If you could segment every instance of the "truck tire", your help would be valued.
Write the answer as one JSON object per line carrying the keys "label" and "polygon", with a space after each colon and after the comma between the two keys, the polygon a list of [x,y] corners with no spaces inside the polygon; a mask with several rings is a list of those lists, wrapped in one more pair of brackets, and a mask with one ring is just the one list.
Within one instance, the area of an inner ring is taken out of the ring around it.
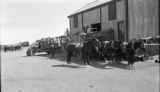
{"label": "truck tire", "polygon": [[51,52],[49,51],[47,51],[47,54],[51,54]]}
{"label": "truck tire", "polygon": [[35,56],[35,51],[33,49],[31,52],[32,57],[33,56]]}

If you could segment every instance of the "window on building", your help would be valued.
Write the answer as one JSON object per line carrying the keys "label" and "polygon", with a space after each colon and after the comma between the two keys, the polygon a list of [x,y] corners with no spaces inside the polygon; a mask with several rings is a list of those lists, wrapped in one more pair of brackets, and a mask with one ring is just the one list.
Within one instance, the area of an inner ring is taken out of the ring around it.
{"label": "window on building", "polygon": [[116,3],[112,3],[110,4],[109,5],[109,10],[108,15],[109,13],[109,20],[113,20],[116,19]]}
{"label": "window on building", "polygon": [[78,28],[78,15],[75,15],[74,18],[74,28]]}

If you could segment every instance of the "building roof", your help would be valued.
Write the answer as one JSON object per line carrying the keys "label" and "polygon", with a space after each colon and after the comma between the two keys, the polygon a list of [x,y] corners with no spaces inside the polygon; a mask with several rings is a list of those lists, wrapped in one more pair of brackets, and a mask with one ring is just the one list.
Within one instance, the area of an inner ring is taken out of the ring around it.
{"label": "building roof", "polygon": [[101,5],[108,2],[113,1],[111,0],[98,0],[94,1],[90,3],[87,4],[81,8],[70,15],[67,17],[69,17],[76,14],[87,10]]}

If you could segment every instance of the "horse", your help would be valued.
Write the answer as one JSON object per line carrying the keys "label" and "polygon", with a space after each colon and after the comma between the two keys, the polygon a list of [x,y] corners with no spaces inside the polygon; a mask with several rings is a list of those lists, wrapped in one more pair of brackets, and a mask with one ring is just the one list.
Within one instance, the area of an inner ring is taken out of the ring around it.
{"label": "horse", "polygon": [[85,65],[88,64],[89,65],[90,64],[89,59],[91,55],[93,50],[98,51],[100,46],[100,41],[95,37],[93,37],[86,42],[84,44],[81,49],[81,53],[82,53],[81,59],[83,60],[83,64]]}
{"label": "horse", "polygon": [[101,47],[99,49],[99,55],[103,57],[105,63],[106,59],[108,60],[111,60],[111,63],[117,63],[117,64],[121,62],[119,62],[121,59],[121,57],[120,57],[122,53],[123,42],[119,40],[111,40],[109,41],[105,41],[101,42]]}
{"label": "horse", "polygon": [[135,63],[135,53],[138,48],[142,50],[144,53],[146,49],[145,43],[143,41],[139,40],[133,40],[129,42],[125,49],[125,50],[127,54],[126,53],[127,57],[126,55],[128,63],[128,67],[129,69],[133,67],[134,68],[133,64]]}
{"label": "horse", "polygon": [[123,41],[119,40],[114,40],[113,42],[112,40],[111,48],[113,52],[112,53],[112,57],[113,63],[120,64],[121,60],[122,62],[123,56]]}
{"label": "horse", "polygon": [[66,62],[69,64],[71,64],[71,57],[75,54],[79,54],[80,56],[80,46],[74,43],[68,43],[70,44],[65,44],[67,45],[63,48],[66,50],[66,55],[67,53],[66,58]]}

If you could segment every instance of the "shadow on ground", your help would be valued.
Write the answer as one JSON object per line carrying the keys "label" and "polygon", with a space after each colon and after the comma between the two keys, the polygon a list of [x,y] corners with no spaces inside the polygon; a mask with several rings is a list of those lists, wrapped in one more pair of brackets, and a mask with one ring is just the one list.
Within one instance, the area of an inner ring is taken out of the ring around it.
{"label": "shadow on ground", "polygon": [[127,67],[129,65],[125,64],[121,63],[122,64],[106,64],[104,65],[108,66],[121,69],[128,70]]}
{"label": "shadow on ground", "polygon": [[78,65],[73,65],[69,64],[71,65],[67,64],[63,64],[59,65],[52,65],[52,67],[60,67],[71,68],[75,68],[73,69],[80,68],[84,68],[86,67],[82,67]]}

